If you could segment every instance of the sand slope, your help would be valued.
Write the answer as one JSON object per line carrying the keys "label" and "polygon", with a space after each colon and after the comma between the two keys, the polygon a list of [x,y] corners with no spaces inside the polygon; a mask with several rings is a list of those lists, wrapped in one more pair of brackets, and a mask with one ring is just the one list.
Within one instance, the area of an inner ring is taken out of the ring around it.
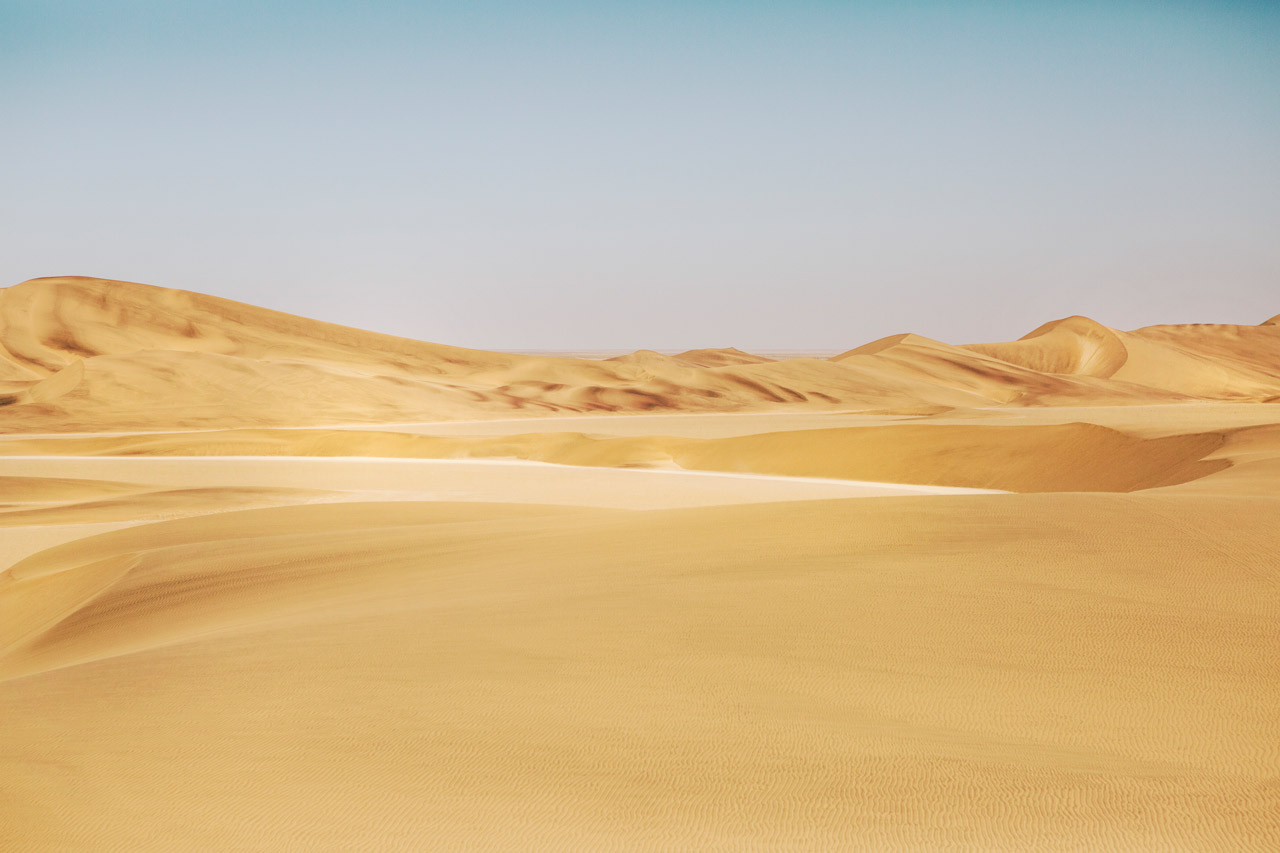
{"label": "sand slope", "polygon": [[1265,850],[1276,834],[1275,616],[1277,528],[1253,523],[1280,506],[1220,499],[1072,495],[841,501],[644,513],[424,504],[305,507],[218,515],[107,534],[28,559],[6,574],[2,602],[22,601],[26,620],[5,619],[0,747],[8,766],[0,838],[7,849],[706,849]]}

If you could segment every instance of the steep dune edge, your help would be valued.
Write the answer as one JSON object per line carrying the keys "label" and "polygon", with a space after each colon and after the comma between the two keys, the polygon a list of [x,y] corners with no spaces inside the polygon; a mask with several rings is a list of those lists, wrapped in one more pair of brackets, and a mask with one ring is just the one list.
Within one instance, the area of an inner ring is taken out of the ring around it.
{"label": "steep dune edge", "polygon": [[1125,364],[1129,354],[1119,335],[1113,330],[1086,317],[1074,316],[1044,324],[1016,341],[1005,343],[967,345],[962,348],[980,353],[1042,373],[1057,374],[1077,374],[1108,379]]}
{"label": "steep dune edge", "polygon": [[1280,383],[1280,328],[1268,325],[1193,324],[1148,326],[1127,333],[1110,328],[1078,315],[1044,325],[1015,342],[968,345],[961,347],[1047,374],[1090,382],[1095,388],[1112,388],[1150,399],[1189,400],[1259,401],[1274,396]]}
{"label": "steep dune edge", "polygon": [[679,467],[698,470],[979,488],[1023,492],[1072,491],[1131,491],[1186,482],[1230,467],[1228,459],[1204,460],[1225,442],[1219,432],[1143,439],[1101,426],[1074,423],[1046,426],[903,425],[789,431],[715,439],[645,436],[600,438],[578,433],[542,433],[489,437],[444,437],[358,430],[252,430],[49,439],[17,439],[0,442],[0,455],[134,456],[280,456],[432,458],[503,458],[597,467]]}
{"label": "steep dune edge", "polygon": [[136,554],[122,554],[47,571],[11,569],[0,573],[0,681],[5,677],[6,659],[85,606],[132,570],[139,562]]}
{"label": "steep dune edge", "polygon": [[1002,345],[994,345],[998,352],[990,353],[971,347],[955,346],[914,334],[903,334],[881,339],[833,357],[832,361],[848,367],[859,366],[870,367],[892,375],[910,376],[929,387],[962,391],[988,401],[985,405],[1077,404],[1084,401],[1130,402],[1150,396],[1149,391],[1102,382],[1099,378],[1085,374],[1072,375],[1044,370],[1057,356],[1037,341],[1025,352],[1017,349],[1007,360],[999,357]]}
{"label": "steep dune edge", "polygon": [[[443,542],[491,522],[532,532],[548,520],[567,515],[595,518],[609,510],[514,505],[405,503],[342,503],[245,509],[155,523],[80,539],[33,554],[0,574],[0,682],[37,672],[138,651],[313,608],[335,598],[354,597],[378,575],[379,560],[394,552],[398,529],[421,539],[427,529]],[[332,560],[347,562],[347,570],[340,574],[300,558],[303,544]],[[227,571],[228,564],[241,563],[245,568]]]}

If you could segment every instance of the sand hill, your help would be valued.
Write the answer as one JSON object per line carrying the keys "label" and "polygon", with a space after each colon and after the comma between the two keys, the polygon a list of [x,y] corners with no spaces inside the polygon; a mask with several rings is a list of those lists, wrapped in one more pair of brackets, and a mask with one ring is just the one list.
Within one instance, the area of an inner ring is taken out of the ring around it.
{"label": "sand hill", "polygon": [[671,357],[646,351],[604,361],[513,355],[424,343],[332,325],[208,296],[130,283],[83,278],[37,279],[0,291],[0,398],[6,405],[0,429],[53,431],[228,426],[283,426],[493,417],[526,414],[686,411],[759,411],[782,407],[812,410],[1146,402],[1185,400],[1254,400],[1280,396],[1280,326],[1164,326],[1121,333],[1080,317],[1051,323],[1012,343],[956,347],[908,334],[884,339],[827,360],[804,358],[777,361],[734,350],[695,350]]}
{"label": "sand hill", "polygon": [[1078,316],[1048,323],[1017,341],[959,346],[903,333],[828,358],[769,358],[726,348],[593,359],[482,352],[347,329],[198,294],[99,279],[56,278],[0,289],[0,850],[334,850],[1151,850],[1271,851],[1280,837],[1280,679],[1280,405],[1280,316],[1258,326],[1186,325],[1119,331]]}

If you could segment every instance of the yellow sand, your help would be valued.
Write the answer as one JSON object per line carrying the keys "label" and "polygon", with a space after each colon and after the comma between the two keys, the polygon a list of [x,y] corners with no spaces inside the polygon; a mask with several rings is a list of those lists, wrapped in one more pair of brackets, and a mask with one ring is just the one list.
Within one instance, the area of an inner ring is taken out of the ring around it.
{"label": "yellow sand", "polygon": [[480,353],[333,327],[191,293],[62,278],[0,290],[0,431],[0,672],[0,850],[1222,850],[1273,850],[1280,835],[1280,405],[1279,325],[1160,327],[1119,333],[1078,317],[1049,324],[1018,342],[957,347],[906,334],[830,359],[771,360],[728,349],[636,354],[606,361]]}
{"label": "yellow sand", "polygon": [[32,280],[0,291],[0,430],[10,432],[285,426],[461,419],[581,413],[877,410],[931,411],[949,407],[1122,404],[1199,400],[1250,401],[1280,399],[1280,326],[1157,326],[1124,333],[1078,317],[1047,324],[1018,342],[959,347],[912,335],[896,335],[828,359],[810,357],[775,360],[733,350],[694,350],[672,357],[649,351],[606,360],[493,353],[414,341],[326,324],[205,295],[101,279],[68,277]]}

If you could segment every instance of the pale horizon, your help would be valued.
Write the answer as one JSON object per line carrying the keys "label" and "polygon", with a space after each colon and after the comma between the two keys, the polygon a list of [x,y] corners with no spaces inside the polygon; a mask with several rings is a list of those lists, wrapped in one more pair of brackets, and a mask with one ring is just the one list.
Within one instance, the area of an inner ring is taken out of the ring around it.
{"label": "pale horizon", "polygon": [[671,350],[715,346],[780,350],[838,350],[906,331],[957,343],[1013,339],[1054,318],[1080,314],[1116,328],[1187,322],[1258,323],[1280,311],[1280,52],[1280,7],[1259,3],[1149,3],[1007,8],[999,4],[616,4],[432,6],[397,4],[162,5],[16,2],[0,11],[0,66],[9,132],[0,142],[7,175],[0,285],[42,276],[87,275],[193,290],[360,328],[475,348],[517,350]]}

